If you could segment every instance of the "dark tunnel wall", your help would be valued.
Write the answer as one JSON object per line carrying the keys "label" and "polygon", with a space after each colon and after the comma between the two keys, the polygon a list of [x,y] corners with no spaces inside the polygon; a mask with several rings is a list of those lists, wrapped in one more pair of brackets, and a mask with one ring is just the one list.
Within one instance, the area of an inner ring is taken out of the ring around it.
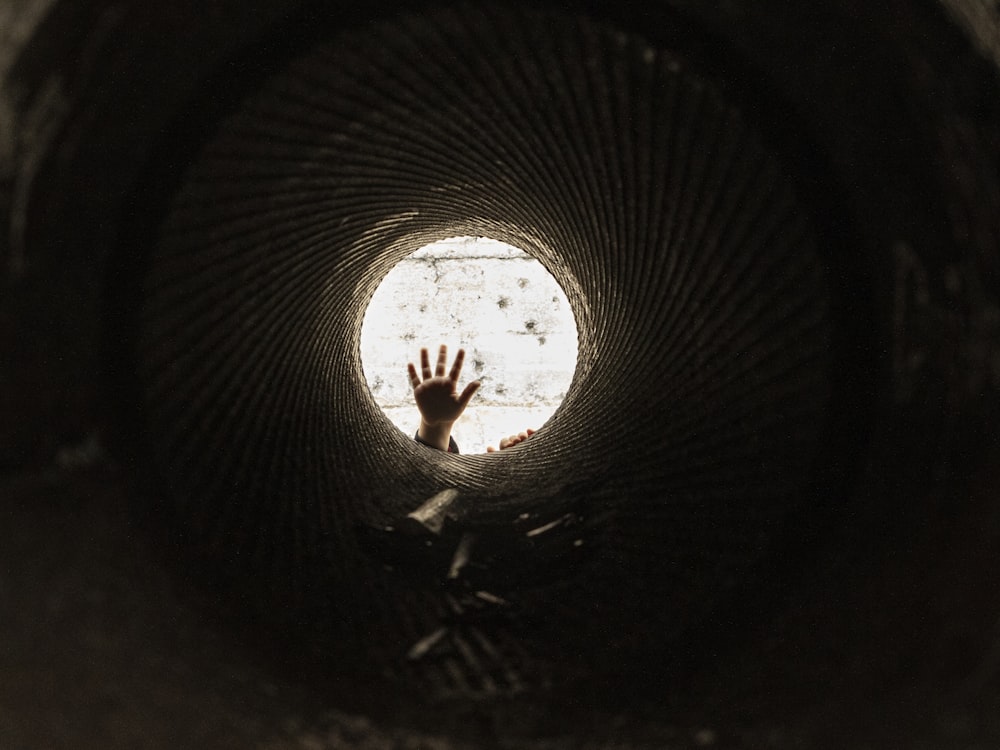
{"label": "dark tunnel wall", "polygon": [[[0,306],[4,352],[0,458],[10,474],[44,462],[60,444],[98,425],[134,478],[137,515],[183,542],[175,552],[202,585],[215,587],[334,674],[429,698],[581,700],[584,682],[662,707],[659,696],[684,674],[696,697],[708,663],[730,648],[748,663],[764,662],[770,622],[796,628],[796,612],[843,612],[879,578],[896,581],[887,559],[939,560],[943,569],[966,570],[947,530],[976,528],[968,547],[996,544],[994,475],[1000,382],[1000,102],[997,72],[936,4],[910,1],[879,9],[848,2],[797,7],[676,1],[618,7],[376,3],[362,11],[322,6],[194,9],[59,1],[25,28],[5,70],[2,106],[11,115],[3,159],[4,291]],[[530,249],[567,289],[581,331],[578,372],[563,407],[528,446],[497,456],[438,456],[400,437],[376,410],[362,379],[357,343],[365,302],[393,263],[434,238],[481,233]],[[447,487],[459,491],[456,530],[424,549],[394,530],[405,513]],[[967,634],[965,671],[988,664],[991,577],[985,574],[950,611]],[[481,560],[462,591],[443,586],[441,574],[463,529],[477,533]],[[463,645],[444,660],[404,658],[408,648],[442,626]],[[480,585],[510,604],[477,608],[469,625],[465,598]],[[523,531],[562,518],[572,521],[526,545]],[[888,634],[906,624],[876,619]]]}
{"label": "dark tunnel wall", "polygon": [[[237,560],[253,557],[284,586],[303,567],[322,567],[326,599],[343,602],[343,588],[358,577],[355,525],[388,525],[441,489],[458,488],[470,523],[506,529],[519,516],[575,506],[584,518],[608,517],[580,536],[598,573],[591,584],[545,595],[546,606],[576,612],[538,652],[586,652],[574,642],[603,643],[580,593],[624,617],[614,630],[640,618],[664,640],[686,626],[755,560],[786,513],[802,502],[831,407],[828,281],[803,208],[733,108],[671,55],[570,16],[465,9],[405,18],[325,45],[261,87],[262,94],[224,124],[184,181],[150,262],[137,352],[151,443],[194,532],[231,538]],[[389,427],[365,392],[358,355],[362,312],[377,283],[395,261],[436,238],[484,233],[532,249],[573,293],[581,328],[580,371],[560,410],[523,455],[454,459],[430,454]],[[372,629],[393,648],[420,632],[395,632],[408,619],[389,609],[384,623],[365,618],[362,633],[335,633],[350,654],[373,646]],[[365,589],[349,596],[366,612],[397,577],[364,572]],[[623,589],[624,580],[674,604],[638,614],[629,603],[649,601]],[[627,651],[650,659],[648,638],[631,645],[627,635],[613,643],[616,665]],[[528,596],[548,576],[542,571],[506,585],[517,597]],[[602,111],[595,97],[612,90],[618,101]],[[618,150],[623,126],[633,140]],[[229,455],[236,434],[246,447]]]}

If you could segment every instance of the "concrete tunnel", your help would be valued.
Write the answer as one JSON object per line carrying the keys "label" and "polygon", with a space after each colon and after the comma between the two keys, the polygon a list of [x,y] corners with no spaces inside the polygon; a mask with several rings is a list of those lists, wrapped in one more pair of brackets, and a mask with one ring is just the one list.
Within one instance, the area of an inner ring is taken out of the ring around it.
{"label": "concrete tunnel", "polygon": [[[959,0],[808,4],[656,1],[536,3],[258,3],[168,4],[5,0],[0,75],[1,336],[0,507],[4,509],[0,602],[9,608],[0,660],[0,745],[14,747],[986,747],[1000,739],[1000,608],[997,604],[1000,478],[1000,16],[994,4]],[[393,429],[364,385],[358,343],[365,306],[382,277],[414,249],[450,236],[487,236],[527,250],[553,274],[570,299],[579,329],[578,368],[562,406],[530,443],[497,455],[433,453]],[[408,528],[407,515],[442,492],[450,500],[443,529]]]}

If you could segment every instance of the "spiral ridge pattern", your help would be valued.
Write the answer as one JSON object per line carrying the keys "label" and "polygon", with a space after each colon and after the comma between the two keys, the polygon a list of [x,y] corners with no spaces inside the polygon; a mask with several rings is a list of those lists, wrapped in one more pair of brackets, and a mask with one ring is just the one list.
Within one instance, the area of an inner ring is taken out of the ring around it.
{"label": "spiral ridge pattern", "polygon": [[[150,257],[144,285],[139,361],[153,459],[173,516],[187,535],[266,610],[278,602],[314,625],[332,659],[360,653],[381,669],[460,691],[522,687],[595,667],[606,669],[660,652],[710,614],[769,551],[791,514],[806,506],[831,408],[832,328],[828,267],[808,210],[785,171],[723,83],[700,71],[682,54],[582,17],[517,8],[493,11],[469,5],[390,19],[323,41],[271,76],[222,123],[186,172]],[[405,255],[433,241],[455,235],[485,235],[523,248],[543,262],[568,293],[580,331],[577,373],[565,401],[544,429],[523,447],[491,456],[445,456],[405,440],[383,417],[364,384],[358,345],[364,308],[382,277]],[[515,585],[521,615],[475,631],[445,666],[414,664],[404,655],[443,620],[448,602],[433,574],[405,577],[365,544],[362,529],[384,529],[445,488],[459,491],[467,523],[483,536],[524,516],[576,513],[579,531],[544,548]],[[545,568],[576,542],[586,551],[562,575],[546,575]]]}

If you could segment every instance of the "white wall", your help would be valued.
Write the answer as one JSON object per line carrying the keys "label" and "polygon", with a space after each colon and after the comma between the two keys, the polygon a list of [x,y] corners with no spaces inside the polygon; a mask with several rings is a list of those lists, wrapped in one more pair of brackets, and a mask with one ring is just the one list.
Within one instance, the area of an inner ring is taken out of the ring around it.
{"label": "white wall", "polygon": [[421,249],[398,264],[384,279],[368,307],[362,331],[361,348],[363,368],[374,398],[394,424],[411,436],[420,422],[405,368],[409,360],[418,365],[421,345],[430,349],[432,367],[440,343],[449,346],[449,365],[459,346],[467,351],[459,389],[472,379],[481,379],[482,386],[452,433],[464,453],[485,452],[487,445],[497,446],[500,436],[539,426],[553,413],[568,389],[576,363],[577,335],[574,318],[564,292],[542,265],[524,252],[494,240],[467,237],[450,239]]}

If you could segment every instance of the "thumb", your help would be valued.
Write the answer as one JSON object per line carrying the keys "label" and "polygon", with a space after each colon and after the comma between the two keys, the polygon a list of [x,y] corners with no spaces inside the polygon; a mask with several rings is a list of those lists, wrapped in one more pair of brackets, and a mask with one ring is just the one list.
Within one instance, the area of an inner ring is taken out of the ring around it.
{"label": "thumb", "polygon": [[459,403],[463,409],[465,408],[477,390],[480,388],[481,384],[479,381],[471,381],[462,392],[459,398]]}

